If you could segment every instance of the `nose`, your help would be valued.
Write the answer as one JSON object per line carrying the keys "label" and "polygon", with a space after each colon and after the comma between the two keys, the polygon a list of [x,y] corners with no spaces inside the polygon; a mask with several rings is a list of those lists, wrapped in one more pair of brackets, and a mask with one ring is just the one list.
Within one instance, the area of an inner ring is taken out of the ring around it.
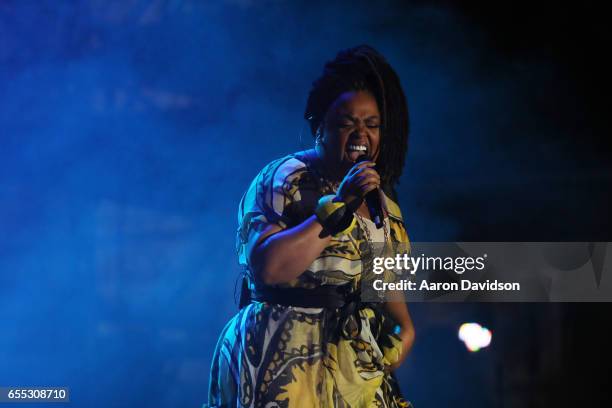
{"label": "nose", "polygon": [[362,121],[359,121],[356,125],[356,129],[355,130],[357,135],[361,137],[367,137],[367,128],[366,124]]}

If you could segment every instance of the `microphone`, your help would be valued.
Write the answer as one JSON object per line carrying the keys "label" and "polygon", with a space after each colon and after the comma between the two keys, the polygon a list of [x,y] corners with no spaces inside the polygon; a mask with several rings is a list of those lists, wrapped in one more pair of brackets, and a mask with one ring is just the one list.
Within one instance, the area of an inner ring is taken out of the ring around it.
{"label": "microphone", "polygon": [[[366,205],[368,209],[371,220],[375,223],[377,229],[383,228],[384,222],[383,224],[384,216],[378,187],[369,192],[365,195],[365,199]],[[366,154],[365,154],[358,157],[356,162],[371,161],[371,158]]]}

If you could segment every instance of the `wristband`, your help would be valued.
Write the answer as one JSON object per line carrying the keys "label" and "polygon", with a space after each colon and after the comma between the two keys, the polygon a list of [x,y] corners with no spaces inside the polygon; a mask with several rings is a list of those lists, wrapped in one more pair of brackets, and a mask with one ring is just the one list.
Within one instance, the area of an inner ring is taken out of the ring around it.
{"label": "wristband", "polygon": [[345,234],[353,228],[356,222],[355,218],[344,202],[340,201],[335,201],[336,196],[332,195],[328,195],[321,197],[314,213],[318,220],[327,232],[334,236]]}

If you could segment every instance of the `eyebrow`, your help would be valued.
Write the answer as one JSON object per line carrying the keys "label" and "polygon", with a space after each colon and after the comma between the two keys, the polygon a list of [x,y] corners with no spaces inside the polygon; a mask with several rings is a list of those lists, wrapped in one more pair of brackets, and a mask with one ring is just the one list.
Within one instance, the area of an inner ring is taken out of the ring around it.
{"label": "eyebrow", "polygon": [[[354,122],[358,119],[348,114],[345,114],[340,117],[343,119],[348,119]],[[377,115],[372,115],[364,119],[366,120],[366,121],[374,119],[379,119],[381,118]]]}

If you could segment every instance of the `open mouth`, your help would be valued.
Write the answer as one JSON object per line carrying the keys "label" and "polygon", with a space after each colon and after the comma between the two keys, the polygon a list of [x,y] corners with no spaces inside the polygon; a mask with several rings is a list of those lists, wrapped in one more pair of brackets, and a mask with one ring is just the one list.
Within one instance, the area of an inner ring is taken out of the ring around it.
{"label": "open mouth", "polygon": [[352,162],[354,162],[361,156],[365,154],[368,154],[368,149],[367,145],[363,144],[348,144],[346,148],[346,151],[347,155]]}

